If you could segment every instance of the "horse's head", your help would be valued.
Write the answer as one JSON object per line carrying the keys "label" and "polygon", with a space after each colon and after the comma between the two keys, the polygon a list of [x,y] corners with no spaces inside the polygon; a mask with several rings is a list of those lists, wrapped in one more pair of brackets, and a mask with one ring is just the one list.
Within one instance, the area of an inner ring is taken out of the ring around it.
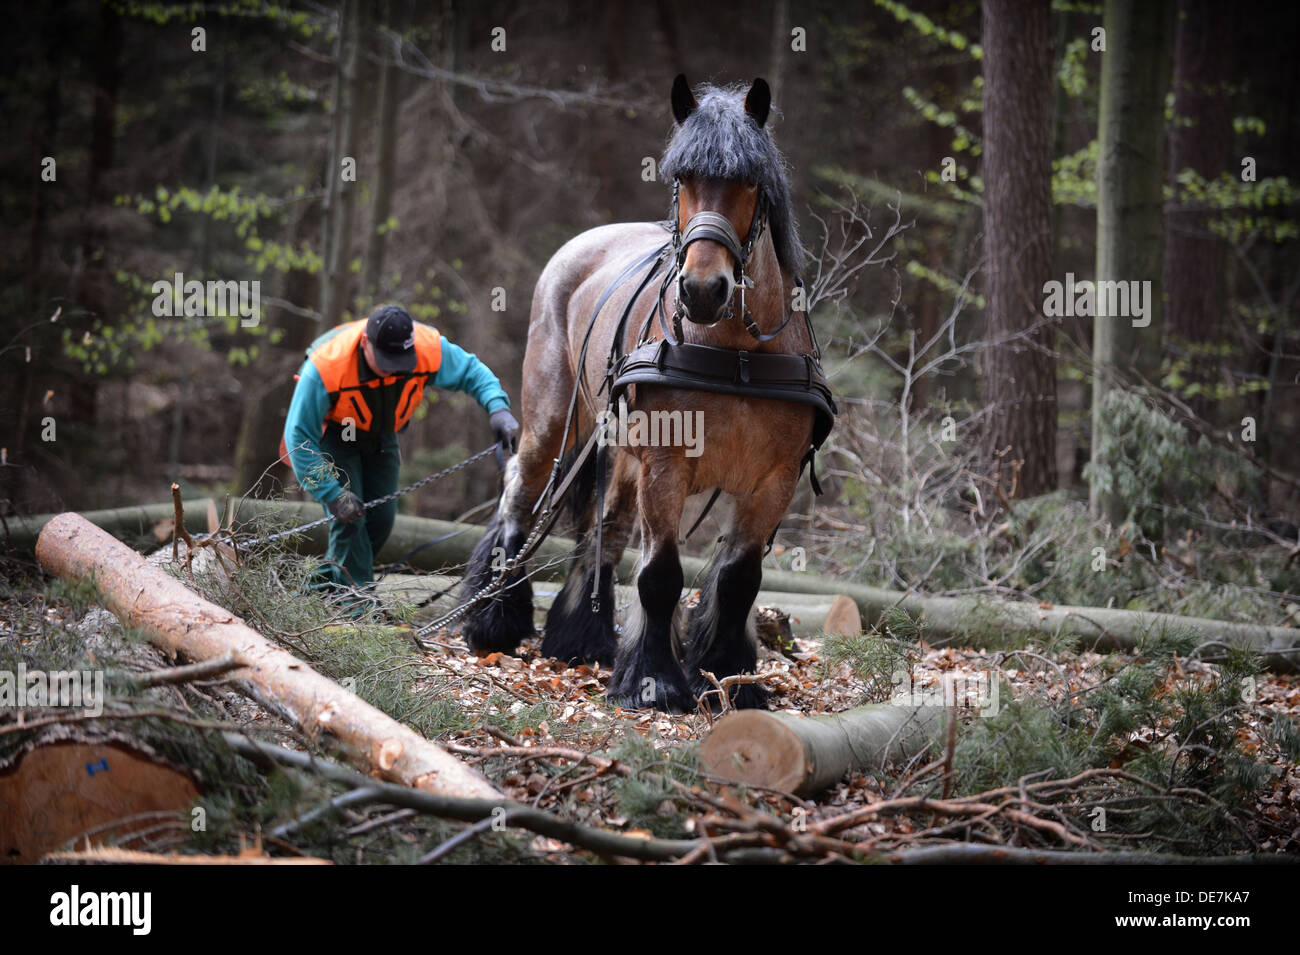
{"label": "horse's head", "polygon": [[674,176],[676,228],[679,259],[679,297],[688,320],[710,326],[726,316],[738,281],[772,202],[773,182],[785,186],[779,156],[764,129],[771,106],[771,90],[764,80],[756,79],[741,101],[739,91],[711,90],[698,102],[684,75],[677,75],[672,91],[672,107],[677,126],[664,158],[664,174]]}

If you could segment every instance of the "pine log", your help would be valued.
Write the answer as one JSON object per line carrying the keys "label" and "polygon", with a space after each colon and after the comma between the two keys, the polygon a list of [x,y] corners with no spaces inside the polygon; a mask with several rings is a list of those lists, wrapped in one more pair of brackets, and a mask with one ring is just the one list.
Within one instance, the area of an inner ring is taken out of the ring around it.
{"label": "pine log", "polygon": [[232,866],[261,865],[279,866],[332,865],[330,860],[307,856],[287,857],[271,857],[255,852],[249,852],[238,855],[210,855],[163,853],[130,850],[112,847],[99,847],[86,850],[48,853],[39,860],[44,864],[79,865],[152,865],[175,866]]}
{"label": "pine log", "polygon": [[[857,604],[864,626],[877,622],[886,611],[898,607],[924,622],[930,641],[956,643],[969,639],[977,643],[991,630],[1049,637],[1078,637],[1084,645],[1103,650],[1133,651],[1148,634],[1163,629],[1188,632],[1212,647],[1201,654],[1206,660],[1222,659],[1228,647],[1245,647],[1261,653],[1265,666],[1282,673],[1300,670],[1300,629],[1230,622],[1161,613],[1067,605],[1044,606],[1035,602],[979,597],[931,597],[875,587],[809,571],[799,572],[763,567],[763,593],[822,595],[830,601],[843,593]],[[467,561],[482,532],[480,527],[399,515],[394,532],[380,556],[381,562],[395,560],[425,541],[462,531],[410,559],[413,568],[433,570]],[[552,536],[545,541],[533,561],[554,562],[550,568],[537,575],[539,579],[561,579],[574,545],[572,540]],[[316,519],[324,512],[315,504],[286,505],[246,498],[237,500],[239,516],[275,513],[277,508],[302,508],[302,520]],[[684,555],[680,561],[688,586],[704,579],[705,560]],[[619,580],[632,581],[638,554],[629,550],[618,567]],[[325,534],[312,544],[323,554]],[[796,607],[782,607],[796,617],[800,617]]]}
{"label": "pine log", "polygon": [[698,748],[701,764],[709,774],[740,783],[808,797],[837,782],[849,771],[866,771],[900,759],[906,759],[920,751],[943,727],[944,709],[885,703],[866,706],[838,714],[817,716],[747,710],[734,712],[721,719]]}
{"label": "pine log", "polygon": [[142,629],[162,650],[200,662],[232,655],[245,668],[232,672],[284,706],[309,736],[325,731],[337,739],[354,760],[385,779],[442,794],[474,798],[492,798],[501,796],[484,778],[445,751],[268,641],[228,611],[199,597],[181,583],[77,514],[67,513],[48,521],[37,544],[37,558],[47,573],[66,578],[93,576],[107,607],[127,626]]}
{"label": "pine log", "polygon": [[[763,590],[758,594],[754,607],[774,607],[790,615],[791,633],[797,637],[817,636],[834,628],[843,628],[846,633],[851,632],[850,620],[857,620],[857,606],[851,599],[842,595],[835,598],[818,595],[783,593]],[[431,604],[426,616],[432,618],[457,606],[460,599],[460,578],[441,574],[390,574],[377,584],[377,592],[384,597],[397,599],[409,604],[420,603],[433,594],[446,592]],[[540,623],[561,589],[558,581],[534,582],[534,596],[536,622]],[[616,589],[616,622],[625,624],[632,603],[637,599],[635,587],[618,585]],[[695,592],[688,588],[681,591],[684,597]],[[838,623],[833,619],[835,614],[842,614]],[[845,604],[852,610],[850,616]]]}
{"label": "pine log", "polygon": [[[764,567],[763,592],[818,595],[830,600],[843,593],[857,603],[864,626],[877,622],[887,610],[897,607],[924,621],[930,643],[980,642],[991,630],[1049,637],[1078,637],[1085,646],[1106,650],[1133,651],[1146,635],[1161,628],[1191,633],[1208,646],[1203,659],[1222,659],[1228,646],[1247,647],[1261,654],[1265,666],[1282,673],[1300,670],[1300,629],[1249,624],[1142,611],[1059,605],[1046,607],[1035,602],[979,597],[934,597],[889,590],[808,571],[800,572]],[[434,571],[466,562],[484,529],[479,526],[403,515],[397,518],[393,533],[378,559],[380,563],[396,561],[420,545],[436,538],[447,538],[409,558],[411,568]],[[275,517],[295,525],[318,519],[325,513],[318,504],[232,497],[229,507],[236,526],[255,518]],[[575,542],[556,536],[543,541],[533,565],[549,564],[536,579],[562,579]],[[302,553],[324,553],[328,530],[321,526],[296,542]],[[705,560],[683,556],[682,566],[688,586],[704,580]],[[638,554],[629,550],[617,568],[620,581],[632,581]],[[21,519],[26,527],[43,525],[48,515]],[[125,508],[138,523],[140,513],[151,513],[151,508]],[[159,518],[171,516],[171,504],[158,507]],[[186,503],[187,510],[203,507],[202,502]],[[798,618],[797,608],[782,607]],[[90,518],[112,512],[91,512]]]}
{"label": "pine log", "polygon": [[55,739],[39,741],[10,765],[0,769],[0,864],[36,864],[46,854],[74,841],[78,846],[112,840],[131,848],[156,821],[159,815],[185,818],[200,792],[193,777],[184,768],[171,765],[144,743],[117,736],[98,738],[69,725]]}
{"label": "pine log", "polygon": [[[170,502],[164,504],[156,504],[89,511],[80,513],[84,519],[121,539],[131,540],[151,537],[159,543],[170,540],[174,514],[174,504]],[[11,515],[0,518],[0,548],[13,553],[33,554],[42,528],[57,514],[48,513],[33,515]],[[210,498],[184,500],[187,526],[191,533],[212,532],[218,528],[216,503]]]}

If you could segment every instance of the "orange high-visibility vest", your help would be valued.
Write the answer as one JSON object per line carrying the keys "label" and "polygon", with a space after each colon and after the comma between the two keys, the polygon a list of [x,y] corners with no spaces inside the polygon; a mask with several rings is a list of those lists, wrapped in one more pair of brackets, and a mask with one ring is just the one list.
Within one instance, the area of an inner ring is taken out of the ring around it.
{"label": "orange high-visibility vest", "polygon": [[370,431],[374,423],[370,404],[366,399],[367,392],[402,384],[400,395],[396,403],[392,431],[398,432],[409,422],[419,404],[429,378],[438,371],[441,361],[440,334],[435,330],[419,323],[413,325],[417,363],[411,372],[360,381],[361,363],[364,359],[360,349],[360,341],[368,320],[362,319],[342,326],[341,330],[308,355],[321,377],[332,403],[325,420],[344,424],[346,419],[352,419],[359,431]]}

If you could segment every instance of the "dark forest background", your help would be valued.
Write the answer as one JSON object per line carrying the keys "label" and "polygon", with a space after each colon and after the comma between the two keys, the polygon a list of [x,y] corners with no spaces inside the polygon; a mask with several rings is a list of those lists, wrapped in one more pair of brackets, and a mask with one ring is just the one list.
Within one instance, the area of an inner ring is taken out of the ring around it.
{"label": "dark forest background", "polygon": [[[812,273],[829,264],[822,241],[899,232],[813,313],[845,415],[822,461],[843,526],[888,535],[911,494],[924,505],[926,454],[941,455],[954,477],[930,503],[974,513],[1055,492],[1055,502],[1091,499],[1091,514],[1163,545],[1185,532],[1146,511],[1181,503],[1205,521],[1256,523],[1274,546],[1293,539],[1300,489],[1300,338],[1293,313],[1299,281],[1291,162],[1300,150],[1298,8],[1210,3],[934,2],[595,3],[461,2],[152,4],[85,1],[11,6],[3,37],[5,138],[0,148],[4,249],[0,261],[0,508],[10,514],[165,500],[171,479],[189,494],[296,494],[276,449],[303,348],[324,329],[394,300],[485,360],[501,377],[516,408],[532,286],[545,261],[567,238],[603,222],[663,218],[671,185],[643,175],[670,133],[669,85],[680,70],[695,83],[769,81],[775,92],[774,134],[789,163]],[[1107,340],[1087,317],[1043,318],[1043,281],[1096,278],[1107,255],[1114,278],[1152,278],[1163,310],[1149,328]],[[486,417],[463,395],[435,395],[404,441],[405,477],[411,480],[489,443]],[[151,285],[181,271],[187,278],[260,280],[263,312],[257,328],[240,328],[238,316],[155,318]],[[493,495],[496,475],[489,463],[402,506],[430,516],[456,516]],[[1140,388],[1141,405],[1101,405],[1097,377],[1122,396]],[[881,577],[923,581],[900,556]],[[1099,230],[1098,209],[1110,201],[1120,224]],[[344,157],[355,158],[355,183],[336,174]],[[1218,494],[1231,503],[1221,514],[1200,507]],[[1108,115],[1120,147],[1105,151]],[[1105,95],[1105,58],[1118,70]],[[806,490],[794,510],[812,512]]]}

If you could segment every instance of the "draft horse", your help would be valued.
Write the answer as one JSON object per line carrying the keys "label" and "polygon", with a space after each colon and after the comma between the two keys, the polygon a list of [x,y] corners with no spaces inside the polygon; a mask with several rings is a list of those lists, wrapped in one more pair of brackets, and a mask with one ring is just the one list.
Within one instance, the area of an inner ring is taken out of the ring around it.
{"label": "draft horse", "polygon": [[[834,411],[797,276],[803,257],[783,159],[766,127],[772,99],[767,82],[757,78],[749,89],[702,87],[698,100],[680,74],[670,96],[676,124],[658,169],[674,182],[672,213],[666,222],[621,223],[594,228],[569,241],[552,257],[535,286],[522,379],[522,429],[518,452],[507,464],[499,506],[469,565],[462,594],[467,600],[491,585],[503,557],[519,553],[535,521],[540,498],[560,491],[579,507],[579,545],[565,583],[547,616],[541,652],[565,661],[613,664],[609,695],[619,706],[691,711],[711,685],[705,677],[754,672],[758,656],[747,622],[762,579],[761,562],[812,452],[829,430]],[[677,540],[687,498],[709,492],[729,496],[725,532],[683,634],[677,617],[684,583]],[[533,632],[531,587],[522,563],[464,618],[463,636],[474,651],[512,651]],[[646,413],[645,420],[702,422],[697,446],[639,440],[628,427],[621,447],[602,428],[615,407]],[[632,614],[620,641],[615,631],[613,574],[639,518],[642,550]],[[768,694],[753,683],[730,687],[733,706],[764,707]],[[581,468],[582,479],[563,481],[571,468]]]}

